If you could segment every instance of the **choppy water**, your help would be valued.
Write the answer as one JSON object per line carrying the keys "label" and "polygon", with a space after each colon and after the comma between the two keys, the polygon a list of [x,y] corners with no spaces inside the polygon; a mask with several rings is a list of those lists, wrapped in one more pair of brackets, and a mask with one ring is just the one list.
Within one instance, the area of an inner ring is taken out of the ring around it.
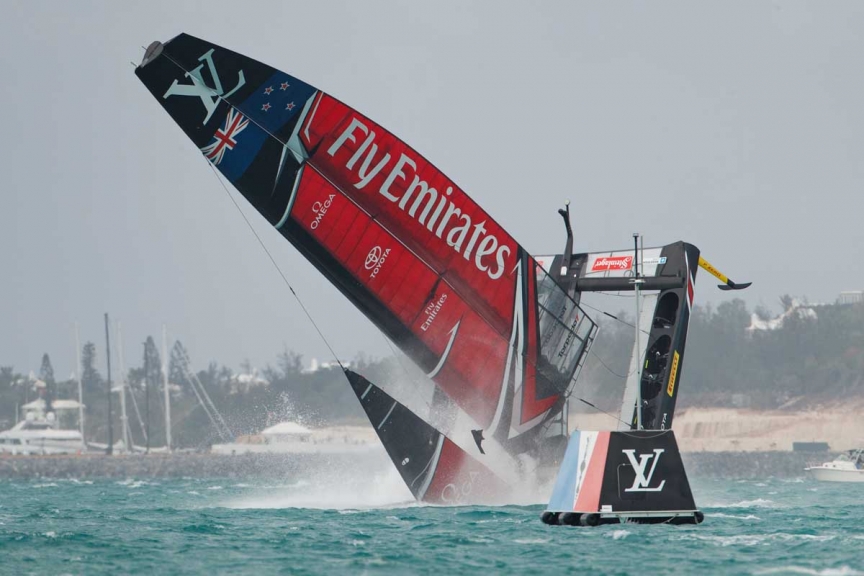
{"label": "choppy water", "polygon": [[0,480],[0,574],[354,574],[570,573],[613,574],[800,574],[847,575],[864,574],[864,485],[818,484],[806,479],[751,482],[694,480],[693,485],[699,506],[707,513],[706,523],[698,527],[625,525],[594,528],[547,527],[538,518],[544,506],[460,507],[431,507],[399,502],[406,493],[388,479],[370,482],[366,491],[353,484],[347,491],[300,481],[242,483],[201,479],[130,481]]}

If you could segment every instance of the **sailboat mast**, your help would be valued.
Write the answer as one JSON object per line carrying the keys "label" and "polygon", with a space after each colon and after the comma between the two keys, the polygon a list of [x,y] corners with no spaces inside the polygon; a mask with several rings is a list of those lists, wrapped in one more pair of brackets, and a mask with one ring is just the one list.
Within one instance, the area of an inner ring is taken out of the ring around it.
{"label": "sailboat mast", "polygon": [[121,415],[122,437],[125,449],[128,453],[132,451],[130,441],[128,418],[127,414],[126,397],[127,382],[123,358],[123,351],[122,328],[120,321],[117,321],[116,327],[116,331],[118,342],[118,367],[120,371],[120,399]]}
{"label": "sailboat mast", "polygon": [[168,372],[167,345],[167,333],[165,324],[163,324],[162,337],[162,366],[163,384],[165,411],[165,423],[166,445],[166,450],[170,453],[172,444],[171,431],[170,395],[169,391]]}
{"label": "sailboat mast", "polygon": [[78,391],[79,413],[79,417],[78,421],[79,425],[79,430],[82,439],[82,443],[86,446],[86,442],[84,438],[84,414],[83,393],[81,377],[81,350],[79,338],[79,331],[77,321],[74,326],[75,346],[75,369]]}
{"label": "sailboat mast", "polygon": [[642,415],[642,393],[641,386],[642,375],[641,339],[640,330],[641,308],[641,295],[640,288],[642,281],[640,278],[639,265],[639,233],[633,233],[634,245],[634,266],[635,276],[634,281],[636,314],[635,329],[635,347],[637,356],[636,369],[636,406],[637,430],[643,430]]}
{"label": "sailboat mast", "polygon": [[150,374],[148,348],[145,340],[144,347],[144,369],[145,391],[145,439],[146,443],[145,452],[149,455],[150,443],[150,415],[149,410],[150,400],[149,400],[151,384],[149,374]]}
{"label": "sailboat mast", "polygon": [[107,455],[113,455],[113,435],[112,412],[112,402],[110,349],[109,320],[108,312],[104,314],[105,323],[106,347],[107,377],[108,407],[108,440],[106,450]]}

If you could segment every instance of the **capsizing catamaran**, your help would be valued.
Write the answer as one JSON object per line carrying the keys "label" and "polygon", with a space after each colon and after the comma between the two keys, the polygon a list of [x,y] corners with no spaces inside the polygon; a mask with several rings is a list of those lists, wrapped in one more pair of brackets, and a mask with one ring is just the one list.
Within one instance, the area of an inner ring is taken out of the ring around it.
{"label": "capsizing catamaran", "polygon": [[[346,369],[345,374],[396,467],[417,500],[436,503],[470,503],[506,500],[508,492],[536,467],[554,472],[573,439],[569,434],[567,402],[598,327],[579,305],[583,291],[639,289],[658,292],[655,314],[651,316],[643,378],[630,384],[621,410],[634,429],[668,430],[672,423],[697,266],[707,269],[731,289],[741,289],[703,261],[696,246],[681,242],[639,252],[573,254],[569,207],[562,211],[568,237],[562,255],[534,258],[460,188],[420,154],[379,125],[337,99],[284,72],[201,39],[182,34],[169,41],[152,43],[134,72],[217,171],[426,374],[436,391],[428,414],[420,416],[361,375]],[[621,454],[635,454],[636,486],[645,479],[646,461],[622,435]],[[591,462],[598,461],[604,432],[599,432]],[[634,284],[631,269],[638,259],[642,266],[638,284]],[[638,448],[655,449],[649,439]]]}

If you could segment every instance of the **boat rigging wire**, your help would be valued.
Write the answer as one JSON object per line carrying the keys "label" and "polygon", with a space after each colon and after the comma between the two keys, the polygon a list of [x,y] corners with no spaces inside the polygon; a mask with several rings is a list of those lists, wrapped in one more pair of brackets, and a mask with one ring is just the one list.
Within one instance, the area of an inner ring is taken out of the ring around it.
{"label": "boat rigging wire", "polygon": [[210,161],[206,161],[217,180],[240,214],[277,271],[288,288],[297,301],[301,308],[337,363],[344,372],[346,368],[325,336],[314,320],[306,307],[292,286],[263,241],[227,187],[214,166]]}
{"label": "boat rigging wire", "polygon": [[634,298],[636,294],[623,294],[619,292],[614,292],[598,291],[593,293],[602,295],[623,298]]}
{"label": "boat rigging wire", "polygon": [[576,399],[605,415],[618,421],[629,427],[630,423],[626,422],[619,417],[612,414],[608,412],[603,410],[592,403],[586,400],[577,397]]}
{"label": "boat rigging wire", "polygon": [[[637,327],[633,324],[621,319],[617,316],[598,308],[584,302],[580,302],[579,305],[589,308],[597,312],[609,317],[618,322],[631,328],[635,328]],[[647,335],[651,333],[643,329],[639,331]]]}
{"label": "boat rigging wire", "polygon": [[635,370],[625,375],[619,374],[610,368],[602,358],[592,349],[590,352],[607,371],[618,378],[625,379],[627,378],[635,372]]}
{"label": "boat rigging wire", "polygon": [[384,339],[405,375],[411,382],[410,388],[426,407],[431,415],[433,411],[432,406],[422,395],[420,391],[416,380],[408,370],[402,361],[401,355],[394,347],[390,340],[382,333],[382,338]]}

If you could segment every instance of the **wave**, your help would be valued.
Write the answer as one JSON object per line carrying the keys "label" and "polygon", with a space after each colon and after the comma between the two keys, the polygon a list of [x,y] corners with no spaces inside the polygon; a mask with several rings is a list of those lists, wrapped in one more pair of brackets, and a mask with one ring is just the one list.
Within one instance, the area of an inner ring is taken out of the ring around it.
{"label": "wave", "polygon": [[741,515],[727,514],[718,512],[708,514],[708,518],[726,518],[742,520],[761,520],[761,518],[755,515],[750,514],[746,515]]}
{"label": "wave", "polygon": [[514,543],[521,544],[527,544],[531,545],[544,544],[551,542],[549,539],[537,538],[524,538],[522,539],[517,539],[513,540]]}
{"label": "wave", "polygon": [[733,503],[714,503],[703,506],[706,508],[776,508],[780,507],[771,500],[758,498],[753,500],[744,500]]}
{"label": "wave", "polygon": [[679,539],[684,540],[695,540],[710,543],[720,547],[737,546],[755,546],[773,541],[788,542],[798,541],[825,542],[836,539],[837,535],[829,534],[818,535],[808,534],[773,533],[775,534],[739,534],[728,536],[722,536],[702,534],[682,534]]}
{"label": "wave", "polygon": [[816,576],[864,576],[864,572],[852,568],[845,565],[838,568],[830,568],[816,569],[798,566],[793,566],[771,567],[755,571],[754,574],[758,575],[781,574],[800,574]]}

